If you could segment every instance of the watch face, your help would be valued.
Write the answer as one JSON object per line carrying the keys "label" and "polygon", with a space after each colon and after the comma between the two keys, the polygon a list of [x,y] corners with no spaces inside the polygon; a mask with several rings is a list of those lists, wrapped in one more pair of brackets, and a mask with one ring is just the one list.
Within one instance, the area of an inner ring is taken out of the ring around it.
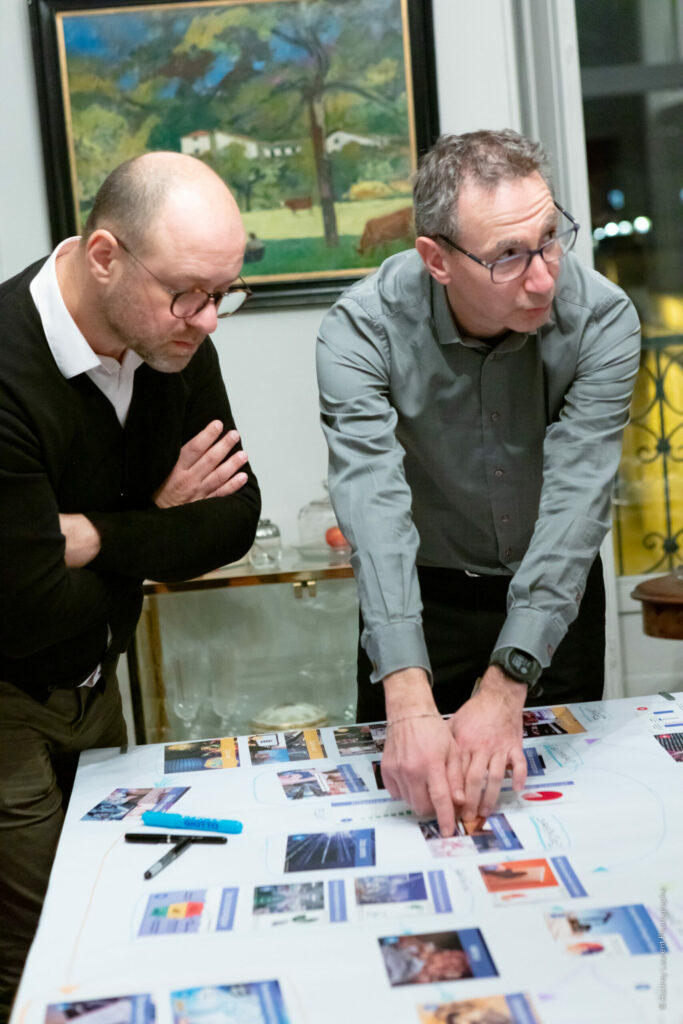
{"label": "watch face", "polygon": [[526,675],[531,671],[533,664],[533,659],[522,651],[516,650],[511,650],[509,657],[509,663],[511,668],[520,673]]}

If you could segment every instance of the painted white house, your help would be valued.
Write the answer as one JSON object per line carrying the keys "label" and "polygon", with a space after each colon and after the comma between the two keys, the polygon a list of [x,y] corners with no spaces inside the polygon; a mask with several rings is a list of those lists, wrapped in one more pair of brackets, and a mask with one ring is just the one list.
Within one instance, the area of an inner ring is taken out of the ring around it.
{"label": "painted white house", "polygon": [[365,136],[338,130],[328,135],[325,142],[325,149],[327,153],[337,152],[344,148],[348,143],[354,142],[360,145],[369,147],[384,148],[387,144],[387,139],[380,136]]}
{"label": "painted white house", "polygon": [[290,141],[264,142],[243,135],[228,133],[218,130],[211,132],[204,130],[198,130],[181,137],[181,152],[193,156],[200,156],[211,151],[219,151],[235,143],[243,148],[245,157],[249,159],[293,156],[301,151],[301,143]]}
{"label": "painted white house", "polygon": [[[288,157],[301,152],[302,145],[299,141],[283,140],[267,142],[259,141],[250,137],[221,131],[196,130],[181,138],[181,153],[200,157],[209,151],[219,151],[232,144],[243,146],[244,154],[248,159]],[[327,153],[338,152],[351,142],[367,147],[382,148],[388,144],[387,138],[379,136],[368,136],[337,130],[328,135],[325,141],[325,149]]]}

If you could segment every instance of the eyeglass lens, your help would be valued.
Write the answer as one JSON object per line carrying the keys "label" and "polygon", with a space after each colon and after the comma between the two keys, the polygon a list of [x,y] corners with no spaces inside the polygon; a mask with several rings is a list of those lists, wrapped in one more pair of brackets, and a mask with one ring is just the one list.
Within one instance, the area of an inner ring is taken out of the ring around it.
{"label": "eyeglass lens", "polygon": [[189,318],[196,315],[205,308],[209,301],[213,298],[215,302],[217,317],[222,318],[232,315],[242,306],[248,297],[249,292],[245,285],[245,289],[235,289],[225,293],[219,298],[202,291],[183,292],[176,295],[172,303],[171,312],[178,318]]}
{"label": "eyeglass lens", "polygon": [[[524,274],[530,262],[530,256],[524,252],[520,254],[494,261],[491,267],[493,281],[499,283],[511,280]],[[538,250],[545,262],[550,263],[558,260],[573,247],[577,233],[574,227],[551,239]]]}

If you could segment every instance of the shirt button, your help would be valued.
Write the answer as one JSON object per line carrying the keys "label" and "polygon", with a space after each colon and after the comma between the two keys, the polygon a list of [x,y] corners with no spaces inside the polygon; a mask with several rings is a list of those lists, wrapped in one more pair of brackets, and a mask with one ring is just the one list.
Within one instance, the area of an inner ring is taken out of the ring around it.
{"label": "shirt button", "polygon": [[497,468],[494,472],[494,476],[497,478],[501,478],[504,474],[504,470],[501,468]]}
{"label": "shirt button", "polygon": [[508,523],[510,520],[510,515],[505,513],[501,515],[501,521],[504,523]]}
{"label": "shirt button", "polygon": [[500,418],[500,414],[496,411],[495,411],[491,413],[490,418],[492,422],[497,422]]}
{"label": "shirt button", "polygon": [[511,548],[507,548],[504,553],[506,558],[510,558],[512,554],[512,550]]}
{"label": "shirt button", "polygon": [[491,361],[495,361],[497,358],[497,353],[494,352],[490,354],[489,359]]}

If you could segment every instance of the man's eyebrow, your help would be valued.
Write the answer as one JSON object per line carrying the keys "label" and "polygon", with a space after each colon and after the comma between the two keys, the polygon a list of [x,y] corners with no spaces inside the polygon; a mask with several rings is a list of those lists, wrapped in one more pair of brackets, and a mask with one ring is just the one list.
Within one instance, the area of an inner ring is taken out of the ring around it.
{"label": "man's eyebrow", "polygon": [[[507,249],[526,245],[523,241],[518,238],[508,238],[497,243],[496,247],[496,251],[503,251]],[[545,222],[541,231],[542,235],[546,233],[553,228],[558,227],[559,217],[559,211],[555,210],[549,214]]]}
{"label": "man's eyebrow", "polygon": [[177,290],[178,294],[185,292],[190,292],[198,290],[204,291],[208,294],[219,291],[225,293],[229,290],[229,288],[240,281],[241,274],[239,274],[235,277],[230,279],[228,283],[222,282],[220,286],[215,288],[209,288],[208,284],[198,284],[196,278],[192,284]]}

